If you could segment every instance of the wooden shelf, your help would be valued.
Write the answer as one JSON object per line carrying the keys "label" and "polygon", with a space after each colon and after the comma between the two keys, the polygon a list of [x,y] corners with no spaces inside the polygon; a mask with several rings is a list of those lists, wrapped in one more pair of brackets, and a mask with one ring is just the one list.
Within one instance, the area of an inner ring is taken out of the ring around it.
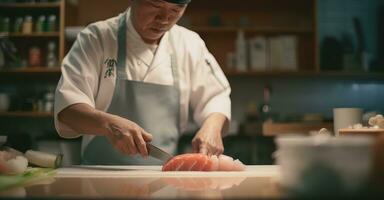
{"label": "wooden shelf", "polygon": [[53,117],[53,113],[49,112],[45,112],[29,111],[15,111],[11,112],[0,112],[0,117],[33,117],[42,118]]}
{"label": "wooden shelf", "polygon": [[31,37],[60,37],[60,32],[44,32],[42,33],[32,33],[28,34],[18,33],[0,33],[0,37],[10,37],[14,38]]}
{"label": "wooden shelf", "polygon": [[315,131],[316,132],[323,128],[325,128],[330,131],[333,131],[333,123],[321,122],[297,122],[293,123],[263,123],[262,127],[264,136],[275,136],[283,134],[292,134],[292,133],[308,135],[311,131]]}
{"label": "wooden shelf", "polygon": [[0,8],[59,8],[61,6],[60,2],[50,2],[52,3],[46,2],[48,3],[0,3]]}
{"label": "wooden shelf", "polygon": [[230,32],[236,32],[240,30],[243,30],[244,32],[255,33],[277,33],[281,34],[282,33],[301,34],[310,33],[314,33],[314,32],[313,28],[309,27],[310,28],[301,28],[285,27],[287,28],[281,27],[259,27],[261,28],[255,27],[244,27],[246,28],[240,27],[218,27],[202,26],[200,27],[191,27],[191,29],[197,32],[202,33],[211,33]]}
{"label": "wooden shelf", "polygon": [[45,73],[56,74],[60,74],[61,72],[61,71],[60,67],[54,67],[50,68],[44,67],[25,67],[27,68],[16,69],[12,69],[8,70],[0,71],[0,74],[34,74]]}
{"label": "wooden shelf", "polygon": [[350,72],[346,71],[303,71],[297,70],[299,71],[248,71],[244,72],[234,71],[224,71],[227,76],[230,77],[255,76],[255,77],[260,76],[273,76],[280,77],[278,76],[291,77],[323,77],[330,78],[328,77],[360,78],[373,78],[377,79],[380,78],[384,78],[384,72],[374,72],[352,71]]}

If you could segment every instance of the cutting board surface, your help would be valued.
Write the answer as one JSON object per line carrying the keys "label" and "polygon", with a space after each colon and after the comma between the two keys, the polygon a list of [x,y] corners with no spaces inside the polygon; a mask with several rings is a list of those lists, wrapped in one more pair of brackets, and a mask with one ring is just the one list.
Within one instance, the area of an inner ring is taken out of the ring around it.
{"label": "cutting board surface", "polygon": [[73,166],[71,167],[58,169],[57,174],[58,177],[111,177],[115,176],[120,177],[180,177],[222,177],[239,176],[252,177],[275,176],[279,173],[279,166],[254,166],[248,165],[246,171],[238,172],[218,172],[220,171],[212,172],[161,172],[161,166],[87,166],[81,165],[83,166]]}

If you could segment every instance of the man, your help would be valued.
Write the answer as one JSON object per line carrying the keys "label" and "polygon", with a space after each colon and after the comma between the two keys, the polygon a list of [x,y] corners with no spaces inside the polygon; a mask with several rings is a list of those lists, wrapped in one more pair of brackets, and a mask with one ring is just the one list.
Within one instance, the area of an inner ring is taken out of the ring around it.
{"label": "man", "polygon": [[150,142],[171,153],[175,153],[177,140],[181,132],[185,131],[190,107],[193,112],[193,118],[201,127],[192,141],[193,151],[208,154],[219,154],[223,153],[222,135],[227,131],[230,118],[230,87],[222,71],[214,58],[209,52],[201,38],[195,33],[175,24],[183,14],[190,0],[132,0],[131,7],[124,13],[114,18],[92,24],[80,33],[75,43],[62,63],[62,77],[56,90],[55,107],[55,125],[60,135],[67,138],[83,136],[82,154],[83,164],[111,164],[115,165],[126,164],[158,164],[157,159],[149,158],[146,143]]}

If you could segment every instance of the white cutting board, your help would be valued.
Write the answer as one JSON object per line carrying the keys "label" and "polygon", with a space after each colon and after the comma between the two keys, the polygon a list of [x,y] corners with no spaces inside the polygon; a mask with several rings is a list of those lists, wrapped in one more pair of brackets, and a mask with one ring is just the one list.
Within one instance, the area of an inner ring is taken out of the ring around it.
{"label": "white cutting board", "polygon": [[57,171],[56,177],[230,177],[234,176],[257,177],[275,177],[279,175],[280,170],[279,166],[273,165],[247,165],[246,171],[234,172],[192,172],[162,172],[161,169],[162,166],[87,166],[81,165],[83,166],[75,166],[64,168],[59,168]]}

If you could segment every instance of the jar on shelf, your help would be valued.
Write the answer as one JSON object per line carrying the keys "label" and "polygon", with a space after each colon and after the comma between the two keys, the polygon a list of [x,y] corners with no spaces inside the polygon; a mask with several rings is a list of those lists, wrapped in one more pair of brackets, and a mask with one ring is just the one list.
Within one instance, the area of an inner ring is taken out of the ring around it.
{"label": "jar on shelf", "polygon": [[23,18],[21,17],[17,17],[14,22],[13,27],[13,32],[16,33],[21,33],[23,30]]}
{"label": "jar on shelf", "polygon": [[48,68],[57,67],[58,65],[58,61],[56,51],[57,51],[57,47],[55,42],[53,41],[52,41],[48,43],[47,50],[47,55],[46,59],[47,65]]}
{"label": "jar on shelf", "polygon": [[9,17],[5,17],[1,19],[0,30],[0,32],[6,32],[6,33],[10,32],[10,19]]}
{"label": "jar on shelf", "polygon": [[54,93],[52,92],[47,92],[44,97],[44,111],[47,112],[51,112],[53,111],[54,103]]}
{"label": "jar on shelf", "polygon": [[42,16],[39,16],[35,24],[35,31],[41,33],[45,31],[46,17],[44,15],[40,15]]}
{"label": "jar on shelf", "polygon": [[42,66],[42,52],[40,48],[36,46],[34,46],[29,49],[29,63],[30,67]]}
{"label": "jar on shelf", "polygon": [[22,33],[25,34],[29,34],[33,32],[33,20],[32,16],[26,16],[24,20],[23,25]]}
{"label": "jar on shelf", "polygon": [[56,15],[51,15],[48,17],[47,26],[47,30],[48,32],[52,32],[56,31],[57,22],[57,18]]}

